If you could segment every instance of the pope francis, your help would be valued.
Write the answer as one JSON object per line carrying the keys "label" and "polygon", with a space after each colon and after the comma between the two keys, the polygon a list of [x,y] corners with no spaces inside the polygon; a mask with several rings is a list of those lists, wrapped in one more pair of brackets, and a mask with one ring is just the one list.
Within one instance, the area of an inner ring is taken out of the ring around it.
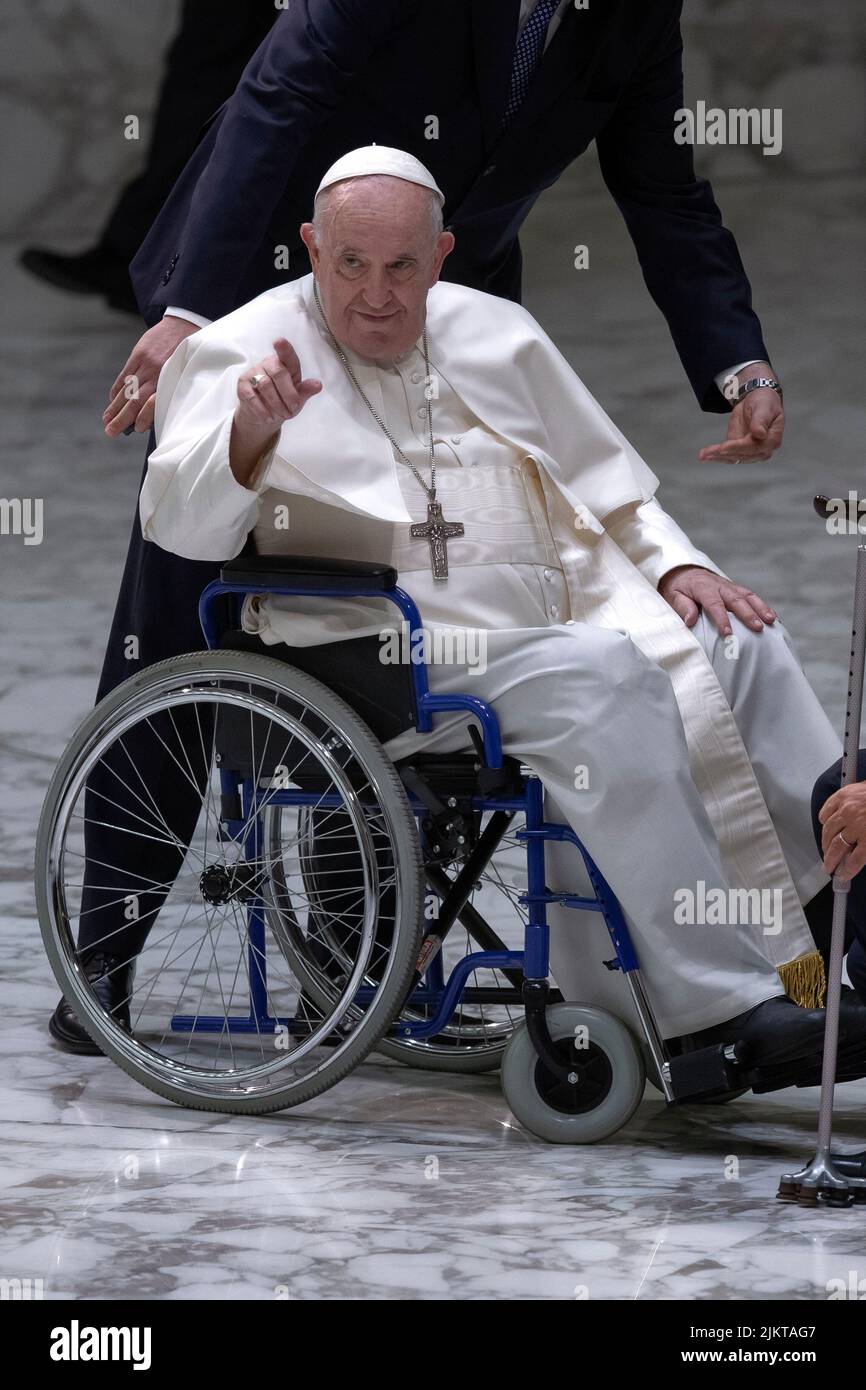
{"label": "pope francis", "polygon": [[[532,317],[516,304],[438,279],[455,237],[442,229],[442,194],[424,166],[403,151],[374,146],[345,155],[322,179],[312,221],[301,228],[314,273],[272,290],[183,341],[162,371],[157,394],[156,435],[139,509],[145,538],[187,558],[220,560],[238,555],[252,531],[257,550],[389,561],[418,605],[427,630],[475,635],[430,668],[432,690],[467,690],[493,703],[506,750],[534,768],[546,787],[549,814],[572,824],[616,892],[635,936],[643,973],[664,1036],[711,1042],[747,1036],[765,1061],[820,1051],[823,1020],[818,1004],[821,966],[803,909],[828,884],[812,835],[808,803],[816,776],[840,754],[836,738],[772,610],[698,552],[656,499],[657,479],[594,400]],[[383,601],[274,598],[246,600],[242,624],[268,649],[393,631],[393,609]],[[566,999],[590,999],[626,1013],[621,980],[600,964],[611,951],[600,922],[562,909],[553,922],[553,969]],[[424,742],[440,751],[467,746],[461,715],[441,720]],[[563,845],[550,856],[550,886],[575,888],[577,854]],[[385,747],[396,757],[421,742],[411,730]]]}

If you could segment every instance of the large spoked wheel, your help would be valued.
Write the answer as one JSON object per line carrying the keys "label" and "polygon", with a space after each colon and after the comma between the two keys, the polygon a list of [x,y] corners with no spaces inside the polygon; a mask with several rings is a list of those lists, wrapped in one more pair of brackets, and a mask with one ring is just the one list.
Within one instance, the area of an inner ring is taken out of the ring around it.
{"label": "large spoked wheel", "polygon": [[550,1142],[565,1144],[589,1144],[608,1138],[629,1122],[643,1096],[645,1081],[644,1061],[637,1043],[627,1026],[611,1014],[592,1006],[564,1003],[547,1008],[548,1027],[560,1056],[570,1067],[574,1082],[558,1078],[540,1061],[525,1026],[516,1033],[505,1052],[501,1073],[502,1092],[515,1117],[532,1133]]}
{"label": "large spoked wheel", "polygon": [[[190,654],[147,668],[114,691],[83,721],[57,767],[43,809],[37,840],[37,899],[44,943],[58,983],[96,1044],[125,1071],[156,1093],[184,1106],[237,1113],[265,1113],[302,1103],[331,1086],[357,1066],[380,1039],[406,998],[422,936],[424,878],[417,831],[402,784],[377,740],[349,707],[316,679],[266,656],[226,651]],[[274,865],[291,897],[302,952],[331,982],[327,993],[308,991],[308,978],[273,933]],[[312,901],[305,889],[309,818],[316,819],[316,853],[337,859],[350,847],[355,870],[349,888],[337,885]],[[109,953],[126,997],[108,1014],[85,975],[93,951]],[[161,789],[171,772],[171,799]]]}
{"label": "large spoked wheel", "polygon": [[[273,931],[292,968],[304,982],[305,991],[322,1009],[330,1008],[344,972],[340,967],[341,948],[338,934],[351,916],[353,883],[356,897],[362,865],[352,858],[355,844],[347,822],[342,845],[335,820],[328,822],[330,854],[316,852],[318,814],[307,812],[300,841],[301,903],[310,906],[317,928],[312,932],[301,927],[280,853],[282,809],[274,806],[268,814],[266,836],[271,867],[267,902]],[[467,977],[465,989],[486,991],[484,1000],[461,1001],[444,1029],[430,1037],[402,1037],[401,1029],[434,1016],[433,1006],[410,998],[377,1050],[412,1067],[458,1073],[482,1072],[498,1067],[510,1038],[523,1021],[523,1005],[507,998],[500,1004],[489,993],[510,990],[514,984],[498,970],[478,969]],[[511,881],[509,859],[522,860],[522,847],[513,835],[504,837],[496,854],[480,877],[463,917],[447,936],[442,961],[445,978],[454,965],[470,952],[523,948],[526,918],[518,899],[520,888]],[[339,922],[330,908],[338,894],[342,895],[343,912]],[[428,906],[436,896],[428,893]],[[449,877],[458,871],[452,866]]]}

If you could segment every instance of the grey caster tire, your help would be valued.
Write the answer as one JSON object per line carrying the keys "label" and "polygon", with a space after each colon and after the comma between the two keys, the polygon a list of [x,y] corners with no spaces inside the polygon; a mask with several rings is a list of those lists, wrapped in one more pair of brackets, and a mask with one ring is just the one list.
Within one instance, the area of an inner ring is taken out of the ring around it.
{"label": "grey caster tire", "polygon": [[[643,1097],[646,1075],[640,1048],[628,1027],[610,1013],[589,1005],[564,1003],[547,1008],[547,1023],[555,1044],[573,1039],[578,1028],[587,1029],[586,1059],[575,1061],[576,1070],[583,1070],[583,1079],[573,1091],[564,1082],[557,1085],[536,1054],[525,1024],[516,1032],[505,1051],[501,1071],[502,1090],[507,1103],[518,1121],[529,1131],[548,1142],[564,1144],[590,1144],[609,1138],[628,1122]],[[582,1050],[571,1052],[579,1058]]]}

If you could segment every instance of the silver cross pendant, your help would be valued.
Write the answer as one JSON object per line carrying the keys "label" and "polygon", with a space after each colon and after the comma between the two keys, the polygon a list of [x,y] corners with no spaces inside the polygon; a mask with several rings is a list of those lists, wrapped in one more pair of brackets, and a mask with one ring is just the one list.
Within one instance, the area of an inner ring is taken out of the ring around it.
{"label": "silver cross pendant", "polygon": [[427,509],[427,521],[423,523],[411,524],[411,537],[427,539],[430,545],[431,567],[434,580],[443,580],[448,577],[447,540],[464,534],[464,524],[447,522],[442,515],[442,504],[437,501],[428,500]]}

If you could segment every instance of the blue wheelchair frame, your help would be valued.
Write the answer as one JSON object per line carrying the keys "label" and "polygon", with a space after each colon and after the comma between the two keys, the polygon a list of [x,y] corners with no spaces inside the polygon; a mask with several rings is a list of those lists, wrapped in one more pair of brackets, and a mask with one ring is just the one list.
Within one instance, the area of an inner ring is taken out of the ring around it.
{"label": "blue wheelchair frame", "polygon": [[[520,971],[528,1023],[537,1050],[551,1068],[562,1069],[543,1020],[548,989],[549,961],[549,903],[602,914],[616,957],[605,965],[624,973],[667,1094],[664,1046],[639,978],[637,957],[619,901],[572,827],[544,820],[542,783],[532,772],[525,772],[522,793],[515,796],[475,796],[472,801],[473,810],[522,813],[526,827],[515,834],[525,844],[527,859],[527,891],[518,896],[527,916],[524,950],[474,951],[455,965],[446,981],[440,952],[435,953],[408,1002],[429,1007],[433,1016],[414,1022],[400,1019],[392,1034],[406,1040],[430,1038],[442,1032],[458,1007],[466,980],[477,970]],[[199,615],[208,649],[219,648],[218,602],[228,596],[235,598],[238,627],[242,600],[251,594],[342,598],[385,597],[397,607],[409,627],[410,651],[415,651],[415,634],[423,632],[420,613],[413,599],[396,585],[387,589],[353,581],[335,593],[334,588],[303,582],[273,583],[273,577],[260,585],[218,579],[207,586],[200,599]],[[429,688],[426,662],[411,662],[418,732],[430,732],[435,714],[463,710],[477,719],[482,734],[485,766],[493,770],[504,767],[498,716],[486,702],[469,694],[435,694]],[[249,948],[250,1014],[228,1019],[230,1032],[257,1033],[300,1027],[292,1020],[272,1017],[268,1011],[265,948],[265,919],[261,896],[253,896],[249,910]],[[580,852],[594,893],[591,897],[550,891],[545,884],[545,842],[566,840]],[[227,833],[235,839],[245,833],[244,855],[256,861],[262,852],[260,818],[253,814],[259,791],[253,782],[221,770],[222,792],[240,798],[242,820],[227,822]],[[268,805],[342,805],[340,797],[299,790],[267,791]],[[175,1015],[172,1022],[173,1031],[217,1032],[226,1028],[226,1017]],[[406,789],[414,814],[419,817],[427,809],[415,794]],[[363,1004],[375,991],[360,989],[356,999]]]}

